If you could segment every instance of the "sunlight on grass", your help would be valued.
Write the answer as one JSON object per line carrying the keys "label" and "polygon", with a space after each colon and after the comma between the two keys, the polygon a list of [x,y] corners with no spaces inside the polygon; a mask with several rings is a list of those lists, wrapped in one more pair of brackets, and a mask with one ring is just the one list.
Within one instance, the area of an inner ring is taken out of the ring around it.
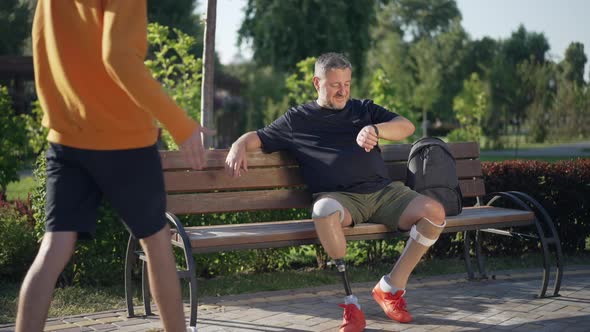
{"label": "sunlight on grass", "polygon": [[7,199],[10,200],[20,199],[23,200],[27,199],[29,193],[34,189],[35,185],[34,180],[32,176],[22,178],[20,181],[7,184]]}

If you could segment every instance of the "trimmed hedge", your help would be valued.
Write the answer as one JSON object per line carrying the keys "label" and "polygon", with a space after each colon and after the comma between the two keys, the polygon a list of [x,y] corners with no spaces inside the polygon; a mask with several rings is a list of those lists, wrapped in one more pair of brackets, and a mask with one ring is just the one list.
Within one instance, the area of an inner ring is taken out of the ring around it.
{"label": "trimmed hedge", "polygon": [[537,200],[546,209],[556,225],[565,254],[572,255],[586,250],[586,239],[590,234],[590,159],[578,159],[553,163],[537,161],[512,161],[483,163],[484,178],[487,192],[515,190],[527,193]]}
{"label": "trimmed hedge", "polygon": [[[586,250],[586,240],[590,235],[590,159],[577,159],[552,163],[540,161],[525,161],[521,160],[497,162],[486,162],[482,163],[483,174],[487,193],[506,191],[520,191],[528,194],[538,201],[547,211],[556,226],[565,255],[572,255],[579,254]],[[525,241],[493,234],[483,233],[484,244],[482,248],[485,255],[500,256],[518,256],[528,253],[540,253],[540,246],[538,241]],[[430,257],[461,257],[463,253],[463,234],[443,234],[437,243],[429,252]],[[532,226],[527,228],[522,227],[514,230],[521,233],[536,233]],[[471,206],[475,204],[475,199],[465,199],[464,206]],[[501,200],[499,206],[516,207],[505,200]]]}

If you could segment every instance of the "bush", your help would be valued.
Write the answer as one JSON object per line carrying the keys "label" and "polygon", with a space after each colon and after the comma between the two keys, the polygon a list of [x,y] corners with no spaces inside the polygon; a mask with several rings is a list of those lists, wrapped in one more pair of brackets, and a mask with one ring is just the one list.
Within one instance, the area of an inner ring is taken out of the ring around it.
{"label": "bush", "polygon": [[[482,164],[485,184],[487,193],[503,191],[520,191],[530,195],[544,207],[552,219],[557,229],[564,253],[568,255],[574,255],[582,253],[586,250],[586,240],[590,235],[590,159],[578,159],[553,163],[538,161],[520,161],[486,162]],[[518,256],[528,253],[538,253],[540,249],[538,241],[519,240],[507,237],[484,233],[484,244],[483,248],[485,255],[500,256]],[[463,255],[463,239],[462,234],[443,234],[429,253],[435,257],[459,257]],[[534,234],[535,230],[532,226],[528,228],[521,228],[514,229],[521,233],[530,232]],[[464,206],[472,206],[474,202],[466,198]]]}
{"label": "bush", "polygon": [[24,158],[27,153],[27,142],[25,126],[21,116],[15,114],[12,105],[12,101],[9,95],[6,87],[0,86],[0,132],[2,135],[0,141],[0,192],[5,193],[8,183],[19,180],[18,172],[24,164]]}
{"label": "bush", "polygon": [[553,163],[537,161],[511,161],[487,163],[483,163],[484,178],[487,192],[514,190],[527,193],[537,200],[547,211],[556,225],[565,254],[573,255],[583,252],[586,247],[585,241],[590,234],[590,159],[578,159]]}
{"label": "bush", "polygon": [[0,279],[3,279],[20,282],[32,262],[38,249],[38,246],[34,232],[34,219],[33,219],[29,201],[21,201],[7,202],[4,195],[0,194],[0,243],[3,243],[0,247]]}
{"label": "bush", "polygon": [[[127,242],[129,235],[125,228],[109,205],[103,202],[98,212],[96,233],[93,239],[85,241],[78,241],[72,258],[59,279],[60,286],[78,284],[113,285],[123,282],[124,262]],[[38,158],[34,176],[36,185],[31,197],[33,214],[36,221],[35,234],[38,240],[42,240],[45,230],[45,187],[46,183],[45,166],[45,155],[43,152]]]}

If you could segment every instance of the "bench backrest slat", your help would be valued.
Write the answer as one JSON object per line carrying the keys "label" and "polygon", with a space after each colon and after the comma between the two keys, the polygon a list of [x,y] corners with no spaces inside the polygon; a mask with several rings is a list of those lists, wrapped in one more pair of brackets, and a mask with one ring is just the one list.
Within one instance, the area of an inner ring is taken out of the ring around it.
{"label": "bench backrest slat", "polygon": [[[235,178],[228,177],[223,169],[216,169],[201,171],[187,171],[165,172],[165,180],[167,191],[171,193],[196,192],[204,192],[214,190],[237,190],[258,189],[284,187],[295,187],[304,185],[302,177],[298,167],[293,167],[255,168],[251,167],[246,176]],[[460,179],[469,179],[482,176],[481,167],[479,160],[457,160],[457,174]],[[406,163],[395,163],[387,165],[391,177],[395,180],[404,181],[405,177]]]}
{"label": "bench backrest slat", "polygon": [[[278,152],[270,154],[263,153],[262,151],[257,151],[248,153],[248,166],[253,167],[297,166],[297,164],[294,158],[283,152]],[[381,146],[383,158],[387,162],[406,162],[411,148],[411,144],[390,144]],[[453,155],[457,159],[475,159],[479,158],[479,146],[474,142],[462,142],[460,143],[451,143],[449,146]],[[164,171],[190,168],[178,151],[162,151],[161,154]],[[228,149],[216,149],[207,151],[205,170],[219,168],[223,168]]]}
{"label": "bench backrest slat", "polygon": [[[166,188],[168,194],[168,210],[177,214],[208,213],[246,211],[268,209],[267,210],[310,207],[311,197],[305,190],[297,162],[291,157],[283,152],[268,154],[258,151],[248,154],[249,171],[241,177],[233,179],[226,175],[223,168],[227,150],[212,150],[207,152],[206,167],[202,170],[190,170],[179,152],[161,152],[163,163]],[[474,197],[484,195],[485,191],[479,157],[479,147],[475,142],[448,144],[457,162],[457,172],[464,197]],[[405,181],[406,163],[411,146],[410,144],[392,144],[381,147],[390,175],[395,180]]]}
{"label": "bench backrest slat", "polygon": [[[268,210],[294,208],[305,208],[310,207],[311,201],[311,197],[307,191],[300,189],[280,189],[278,190],[259,190],[223,192],[213,192],[194,194],[186,194],[168,195],[167,204],[168,211],[178,214],[211,213],[230,212],[260,210]],[[484,184],[482,179],[474,179],[470,180],[460,180],[460,184],[464,197],[474,197],[484,190]]]}

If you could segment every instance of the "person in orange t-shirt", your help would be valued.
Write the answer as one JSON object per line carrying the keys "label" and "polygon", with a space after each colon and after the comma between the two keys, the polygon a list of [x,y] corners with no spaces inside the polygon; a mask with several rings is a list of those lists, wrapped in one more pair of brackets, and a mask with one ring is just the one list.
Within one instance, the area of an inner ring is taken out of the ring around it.
{"label": "person in orange t-shirt", "polygon": [[155,119],[169,130],[190,166],[200,170],[204,163],[204,149],[201,135],[213,133],[189,118],[164,91],[143,63],[147,49],[147,15],[146,0],[88,0],[82,1],[38,0],[32,34],[33,54],[37,92],[44,112],[43,125],[48,128],[46,219],[46,231],[39,251],[23,282],[20,292],[16,325],[16,331],[42,331],[44,326],[56,281],[73,253],[77,239],[91,238],[95,233],[97,209],[102,198],[106,198],[117,212],[132,235],[139,239],[148,259],[150,285],[166,331],[186,331],[180,288],[169,238],[170,230],[165,218],[166,201],[161,162],[156,146],[158,130]]}

